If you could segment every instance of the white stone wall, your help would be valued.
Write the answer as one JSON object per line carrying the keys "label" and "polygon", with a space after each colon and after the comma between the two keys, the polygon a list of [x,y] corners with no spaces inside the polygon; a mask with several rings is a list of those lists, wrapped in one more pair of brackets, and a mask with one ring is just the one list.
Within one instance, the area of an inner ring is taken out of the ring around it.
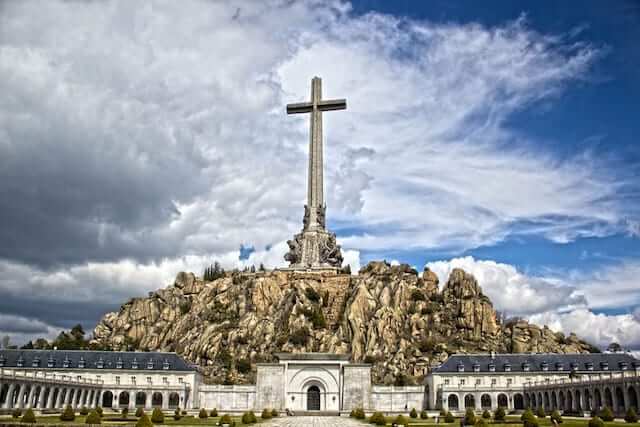
{"label": "white stone wall", "polygon": [[285,407],[297,411],[305,411],[308,409],[307,404],[307,393],[309,388],[313,386],[317,387],[320,391],[320,410],[325,411],[338,411],[340,408],[340,364],[315,364],[290,362],[287,366],[286,371],[286,386]]}
{"label": "white stone wall", "polygon": [[255,404],[256,390],[256,385],[200,385],[198,392],[198,398],[200,407],[209,410],[215,408],[219,410],[237,411],[258,410]]}
{"label": "white stone wall", "polygon": [[372,402],[371,365],[344,365],[343,394],[343,410],[348,411],[358,408],[368,409],[373,407]]}
{"label": "white stone wall", "polygon": [[271,408],[281,410],[285,408],[284,396],[285,390],[285,366],[280,364],[257,364],[256,396],[255,403],[256,409]]}
{"label": "white stone wall", "polygon": [[371,396],[371,410],[387,412],[407,412],[414,408],[418,411],[426,408],[426,403],[425,399],[426,395],[424,386],[373,386]]}

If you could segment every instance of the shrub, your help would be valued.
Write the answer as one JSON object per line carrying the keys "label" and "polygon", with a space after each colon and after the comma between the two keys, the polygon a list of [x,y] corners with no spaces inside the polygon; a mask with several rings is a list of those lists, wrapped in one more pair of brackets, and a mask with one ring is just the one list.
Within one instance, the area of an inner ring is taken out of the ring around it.
{"label": "shrub", "polygon": [[588,427],[604,427],[604,423],[602,419],[600,417],[596,416],[589,420],[588,425]]}
{"label": "shrub", "polygon": [[425,420],[428,419],[428,414],[427,412],[423,410],[420,414],[420,418]]}
{"label": "shrub", "polygon": [[497,421],[504,421],[505,419],[505,411],[503,407],[499,406],[494,413],[494,420]]}
{"label": "shrub", "polygon": [[452,412],[447,411],[445,415],[444,416],[444,422],[447,423],[452,423],[456,420],[455,419],[451,413]]}
{"label": "shrub", "polygon": [[95,410],[94,410],[89,413],[87,417],[86,416],[85,424],[90,424],[94,425],[97,424],[101,424],[101,417],[99,413]]}
{"label": "shrub", "polygon": [[412,409],[409,414],[411,418],[415,418],[414,419],[418,417],[418,414],[415,408],[412,408]]}
{"label": "shrub", "polygon": [[290,334],[289,340],[292,344],[300,346],[302,345],[306,345],[310,336],[310,332],[308,328],[302,327]]}
{"label": "shrub", "polygon": [[12,411],[12,417],[15,418],[19,418],[22,414],[22,410],[18,408],[17,408]]}
{"label": "shrub", "polygon": [[527,410],[523,415],[523,419],[522,419],[524,427],[538,427],[539,423],[538,419],[534,416],[531,410]]}
{"label": "shrub", "polygon": [[277,416],[278,418],[279,414],[278,410],[274,408],[275,409],[272,409],[271,413],[272,417],[276,418]]}
{"label": "shrub", "polygon": [[80,410],[80,415],[81,415],[85,416],[89,414],[89,409],[85,406],[83,406]]}
{"label": "shrub", "polygon": [[97,406],[95,409],[95,413],[96,411],[101,418],[103,415],[103,410],[101,406]]}
{"label": "shrub", "polygon": [[217,408],[215,408],[211,410],[210,415],[212,417],[217,417],[218,415],[218,413]]}
{"label": "shrub", "polygon": [[386,420],[384,416],[381,412],[375,412],[370,416],[369,421],[370,423],[376,425],[382,426],[386,425]]}
{"label": "shrub", "polygon": [[64,410],[60,416],[60,420],[63,421],[74,421],[75,419],[75,414],[71,406],[67,405]]}
{"label": "shrub", "polygon": [[220,425],[227,424],[228,424],[233,427],[235,426],[235,423],[232,418],[229,414],[225,414],[220,418],[220,422],[219,420]]}
{"label": "shrub", "polygon": [[488,423],[486,419],[482,417],[477,419],[475,425],[477,427],[488,427]]}
{"label": "shrub", "polygon": [[638,417],[636,412],[632,406],[626,413],[624,418],[625,422],[630,423],[634,423],[638,422]]}
{"label": "shrub", "polygon": [[485,419],[489,419],[491,418],[491,414],[489,410],[485,409],[482,415],[482,418]]}
{"label": "shrub", "polygon": [[136,427],[153,427],[153,425],[146,413],[143,413],[143,414],[138,420],[136,424]]}
{"label": "shrub", "polygon": [[361,408],[356,408],[352,410],[352,417],[358,419],[365,419],[365,417],[366,417],[363,409]]}
{"label": "shrub", "polygon": [[160,408],[154,408],[154,409],[151,416],[151,422],[155,424],[160,424],[164,423],[164,414]]}
{"label": "shrub", "polygon": [[247,411],[249,412],[245,412],[242,417],[242,423],[245,424],[252,424],[257,423],[258,420],[257,419],[255,415],[252,411]]}
{"label": "shrub", "polygon": [[394,423],[398,425],[399,426],[403,426],[407,427],[409,424],[409,420],[405,417],[403,415],[399,415],[394,419]]}
{"label": "shrub", "polygon": [[126,419],[128,415],[128,408],[126,407],[121,410],[121,412],[122,418]]}
{"label": "shrub", "polygon": [[31,408],[30,408],[25,411],[21,421],[23,423],[28,423],[32,424],[36,423],[36,418],[34,412]]}
{"label": "shrub", "polygon": [[535,417],[533,413],[530,408],[528,408],[522,413],[521,417],[521,421],[523,421],[523,422],[527,419],[534,419]]}
{"label": "shrub", "polygon": [[236,361],[236,368],[239,373],[246,374],[250,372],[251,370],[251,364],[249,360],[245,359],[240,359]]}
{"label": "shrub", "polygon": [[465,411],[465,415],[463,421],[465,426],[466,425],[475,425],[476,421],[476,418],[474,410],[470,408],[469,408]]}
{"label": "shrub", "polygon": [[[200,419],[205,419],[209,416],[206,409],[202,408],[199,412],[199,415],[198,415]],[[215,411],[215,409],[210,412],[212,412],[211,415],[213,417],[217,416],[217,412],[216,415],[213,415],[213,411]]]}
{"label": "shrub", "polygon": [[177,407],[174,412],[173,418],[175,419],[173,420],[180,420],[182,418],[181,411],[179,407]]}
{"label": "shrub", "polygon": [[144,414],[144,410],[143,407],[139,407],[136,409],[135,416],[139,418],[140,417]]}
{"label": "shrub", "polygon": [[559,411],[558,410],[554,410],[551,414],[550,416],[551,420],[556,420],[554,421],[558,424],[561,424],[563,421],[562,417]]}
{"label": "shrub", "polygon": [[265,408],[266,409],[263,409],[261,416],[262,419],[269,419],[273,416],[271,416],[271,411],[269,409]]}
{"label": "shrub", "polygon": [[545,410],[544,410],[542,406],[541,406],[537,409],[536,413],[537,417],[541,418],[545,418],[546,416]]}
{"label": "shrub", "polygon": [[311,315],[311,319],[313,326],[314,329],[321,329],[326,327],[326,320],[320,308],[313,310],[312,314]]}
{"label": "shrub", "polygon": [[605,421],[609,422],[614,420],[614,416],[612,410],[607,406],[605,406],[597,417],[594,417],[594,419],[597,418],[601,419],[601,421]]}

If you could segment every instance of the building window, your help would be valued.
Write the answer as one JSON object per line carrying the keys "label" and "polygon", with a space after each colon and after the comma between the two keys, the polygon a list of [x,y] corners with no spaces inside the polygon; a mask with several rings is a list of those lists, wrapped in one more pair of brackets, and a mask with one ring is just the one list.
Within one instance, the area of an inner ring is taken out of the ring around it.
{"label": "building window", "polygon": [[81,357],[78,363],[78,368],[85,368],[85,362],[84,357]]}
{"label": "building window", "polygon": [[444,385],[448,385],[450,384],[450,380],[449,379],[445,379],[444,381]]}
{"label": "building window", "polygon": [[507,381],[507,385],[510,386],[513,384],[513,380],[512,378],[508,378]]}
{"label": "building window", "polygon": [[466,385],[465,384],[465,379],[460,379],[459,381],[459,385],[462,386]]}
{"label": "building window", "polygon": [[182,384],[183,382],[183,378],[181,377],[178,378],[178,383]]}
{"label": "building window", "polygon": [[168,361],[166,360],[164,360],[163,365],[163,370],[168,370],[170,369],[170,365]]}
{"label": "building window", "polygon": [[481,379],[476,379],[475,384],[476,385],[481,385],[482,381]]}
{"label": "building window", "polygon": [[154,363],[153,359],[149,359],[147,363],[147,369],[154,369]]}
{"label": "building window", "polygon": [[21,355],[17,361],[17,367],[23,367],[24,365],[24,360]]}
{"label": "building window", "polygon": [[100,381],[101,379],[101,375],[96,375],[96,380]]}
{"label": "building window", "polygon": [[131,367],[133,369],[138,369],[138,362],[136,358],[134,358],[132,362]]}
{"label": "building window", "polygon": [[493,378],[495,379],[491,379],[491,385],[494,386],[497,384],[497,379]]}
{"label": "building window", "polygon": [[82,380],[82,376],[81,375],[77,375],[76,377],[77,381],[81,381]]}
{"label": "building window", "polygon": [[36,357],[32,362],[32,367],[39,367],[40,363],[40,361],[39,357]]}
{"label": "building window", "polygon": [[0,355],[0,367],[4,367],[5,363],[5,360],[4,356]]}
{"label": "building window", "polygon": [[463,363],[459,363],[457,366],[458,373],[459,372],[464,372],[465,368],[464,364]]}
{"label": "building window", "polygon": [[163,377],[163,384],[168,384],[168,379],[167,377]]}
{"label": "building window", "polygon": [[120,369],[123,368],[123,363],[122,359],[118,358],[118,360],[116,362],[116,368]]}
{"label": "building window", "polygon": [[99,370],[100,369],[104,368],[104,362],[102,358],[103,357],[100,357],[96,364],[96,366]]}
{"label": "building window", "polygon": [[136,383],[136,378],[135,376],[131,376],[130,378],[131,382],[131,384],[135,385]]}
{"label": "building window", "polygon": [[147,384],[152,384],[152,377],[148,376],[150,377],[147,377]]}
{"label": "building window", "polygon": [[505,363],[504,366],[504,371],[506,372],[510,372],[511,370],[511,365],[509,363]]}
{"label": "building window", "polygon": [[115,382],[118,386],[120,383],[120,376],[116,376],[115,378]]}
{"label": "building window", "polygon": [[474,363],[473,366],[473,371],[475,372],[479,372],[480,370],[480,365],[478,363]]}

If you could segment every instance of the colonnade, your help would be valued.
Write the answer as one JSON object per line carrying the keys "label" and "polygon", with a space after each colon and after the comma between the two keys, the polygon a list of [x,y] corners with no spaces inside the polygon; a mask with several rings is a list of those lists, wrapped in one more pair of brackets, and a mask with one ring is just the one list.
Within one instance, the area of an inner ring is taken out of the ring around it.
{"label": "colonnade", "polygon": [[30,378],[26,377],[22,378],[15,377],[9,378],[2,376],[0,380],[0,408],[4,409],[25,408],[30,408],[42,410],[51,409],[60,409],[70,404],[74,409],[84,407],[93,408],[99,405],[99,401],[101,389],[101,384],[93,383],[81,383],[77,381],[73,381]]}
{"label": "colonnade", "polygon": [[140,407],[147,409],[156,408],[167,409],[184,408],[189,406],[187,393],[184,387],[178,387],[174,390],[166,390],[170,387],[166,387],[161,389],[129,389],[125,390],[119,389],[102,390],[99,400],[102,407],[107,408],[111,408],[120,410],[124,408],[133,409]]}
{"label": "colonnade", "polygon": [[525,385],[525,402],[527,406],[535,409],[542,408],[547,411],[556,410],[568,412],[584,412],[599,411],[605,407],[609,407],[615,414],[622,415],[630,408],[637,410],[640,399],[640,377],[636,372],[636,375],[612,377],[582,378],[530,384]]}
{"label": "colonnade", "polygon": [[446,410],[454,411],[460,411],[468,409],[481,410],[494,410],[501,406],[506,410],[517,410],[525,408],[524,396],[521,392],[503,391],[467,392],[463,391],[455,392],[444,392],[442,396],[442,408]]}

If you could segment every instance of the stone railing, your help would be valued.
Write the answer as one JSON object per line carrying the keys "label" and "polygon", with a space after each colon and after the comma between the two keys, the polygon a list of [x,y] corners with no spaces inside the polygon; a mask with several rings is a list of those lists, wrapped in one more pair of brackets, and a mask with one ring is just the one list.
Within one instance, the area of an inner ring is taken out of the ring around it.
{"label": "stone railing", "polygon": [[523,385],[527,389],[538,387],[546,387],[567,386],[587,384],[601,384],[613,382],[621,382],[629,380],[633,380],[634,381],[640,379],[640,372],[633,370],[635,371],[623,371],[611,372],[606,374],[602,373],[596,374],[578,374],[574,377],[570,377],[558,379],[550,379],[542,381],[528,382]]}
{"label": "stone railing", "polygon": [[446,392],[481,392],[485,391],[490,392],[495,391],[506,392],[511,391],[515,392],[524,390],[522,385],[518,386],[513,384],[507,385],[496,384],[492,385],[442,385],[442,384],[438,386],[438,390]]}
{"label": "stone railing", "polygon": [[34,381],[54,384],[58,384],[82,386],[102,386],[105,382],[102,380],[92,379],[83,377],[79,378],[68,375],[50,373],[35,371],[31,372],[27,371],[21,371],[0,369],[0,378],[4,381]]}

